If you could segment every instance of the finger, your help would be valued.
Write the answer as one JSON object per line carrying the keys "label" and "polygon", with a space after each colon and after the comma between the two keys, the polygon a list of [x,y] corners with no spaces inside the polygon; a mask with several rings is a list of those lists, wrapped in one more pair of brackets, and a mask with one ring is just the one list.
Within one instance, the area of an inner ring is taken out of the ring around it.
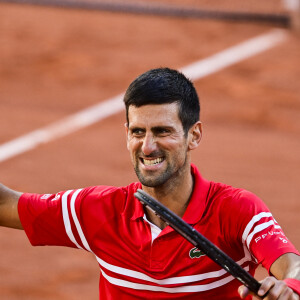
{"label": "finger", "polygon": [[253,293],[247,288],[248,287],[242,285],[242,287],[241,285],[238,289],[238,292],[241,298],[243,299],[247,297],[249,295]]}
{"label": "finger", "polygon": [[274,298],[275,299],[281,300],[288,299],[293,299],[293,291],[282,281],[278,281],[271,290],[270,293]]}
{"label": "finger", "polygon": [[280,300],[296,300],[298,296],[294,293],[292,289],[287,286],[285,282],[276,280],[275,278],[269,277],[262,282],[262,284],[260,290],[258,291],[258,295],[262,297],[263,295],[260,293],[267,293],[267,294],[263,299],[267,300],[271,300],[275,299]]}
{"label": "finger", "polygon": [[280,295],[278,299],[281,300],[296,300],[297,298],[297,296],[292,289],[286,286],[286,287],[283,288],[283,290]]}
{"label": "finger", "polygon": [[[275,284],[276,280],[274,277],[266,277],[261,283],[261,285],[258,291],[257,295],[261,297],[263,297],[268,292],[272,289]],[[263,299],[273,299],[271,298],[266,298],[266,297]]]}

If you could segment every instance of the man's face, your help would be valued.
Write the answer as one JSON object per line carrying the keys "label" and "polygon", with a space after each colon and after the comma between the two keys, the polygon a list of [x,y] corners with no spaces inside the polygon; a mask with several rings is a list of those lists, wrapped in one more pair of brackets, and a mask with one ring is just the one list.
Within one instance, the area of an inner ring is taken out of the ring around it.
{"label": "man's face", "polygon": [[160,186],[170,179],[175,177],[180,173],[180,169],[186,165],[188,147],[188,143],[184,133],[183,127],[178,115],[178,106],[176,102],[171,104],[151,105],[147,105],[139,107],[129,106],[128,115],[129,124],[127,124],[127,145],[135,171],[141,183],[146,186],[153,187]]}

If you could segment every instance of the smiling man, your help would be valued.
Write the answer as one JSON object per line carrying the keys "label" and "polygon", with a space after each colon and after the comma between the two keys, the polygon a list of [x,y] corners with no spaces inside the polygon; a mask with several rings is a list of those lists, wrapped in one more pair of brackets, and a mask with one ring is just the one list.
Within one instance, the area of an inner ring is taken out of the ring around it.
{"label": "smiling man", "polygon": [[154,197],[194,227],[252,274],[260,263],[269,271],[270,275],[262,281],[260,295],[269,294],[263,299],[299,300],[300,260],[299,253],[285,236],[281,228],[263,202],[252,193],[223,184],[205,180],[200,174],[196,166],[191,163],[191,152],[200,145],[202,129],[199,119],[200,108],[197,93],[192,83],[180,72],[166,68],[152,69],[141,75],[131,83],[124,97],[127,121],[126,125],[127,145],[135,172],[139,181],[124,187],[98,186],[61,192],[52,195],[24,194],[11,190],[4,186],[0,186],[0,225],[15,228],[24,229],[32,245],[58,245],[83,249],[93,253],[98,261],[101,271],[99,291],[101,300],[108,299],[230,299],[251,298],[249,291],[233,278],[150,211],[144,208],[134,196],[137,189],[141,188]]}
{"label": "smiling man", "polygon": [[[131,123],[128,123],[127,132],[128,139],[127,144],[135,171],[141,183],[146,186],[151,187],[157,187],[168,182],[172,182],[171,178],[174,179],[178,176],[177,172],[184,169],[186,173],[190,173],[190,165],[187,158],[187,142],[182,125],[178,117],[178,106],[176,102],[171,104],[155,105],[147,105],[140,107],[129,106],[128,117]],[[182,179],[186,178],[183,175]]]}

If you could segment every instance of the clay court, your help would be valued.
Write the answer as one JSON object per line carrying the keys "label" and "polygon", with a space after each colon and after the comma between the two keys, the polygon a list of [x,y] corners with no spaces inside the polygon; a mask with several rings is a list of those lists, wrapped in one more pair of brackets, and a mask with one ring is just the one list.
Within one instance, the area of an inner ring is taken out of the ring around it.
{"label": "clay court", "polygon": [[[300,249],[299,203],[300,141],[300,35],[293,30],[254,22],[229,22],[204,19],[182,18],[43,7],[0,3],[0,146],[21,136],[59,121],[90,106],[103,102],[124,92],[128,85],[134,78],[148,69],[163,66],[179,69],[243,42],[277,29],[282,31],[285,37],[281,42],[265,51],[196,80],[195,84],[201,100],[201,119],[205,128],[201,147],[193,155],[193,160],[206,178],[251,190],[265,201],[290,240]],[[124,185],[137,180],[133,171],[126,148],[124,127],[125,119],[123,110],[91,125],[4,160],[0,164],[0,181],[12,188],[25,192],[54,193],[58,191],[95,185]],[[80,250],[52,247],[31,247],[24,232],[0,229],[0,300],[56,299],[61,300],[98,299],[99,266],[93,256]],[[261,278],[264,273],[260,270],[256,277]]]}

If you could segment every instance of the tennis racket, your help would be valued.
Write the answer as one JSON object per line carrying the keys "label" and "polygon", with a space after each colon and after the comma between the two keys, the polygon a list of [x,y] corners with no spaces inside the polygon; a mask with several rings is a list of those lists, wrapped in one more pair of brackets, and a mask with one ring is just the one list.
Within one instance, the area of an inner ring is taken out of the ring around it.
{"label": "tennis racket", "polygon": [[148,207],[158,216],[186,239],[192,244],[200,250],[202,250],[207,256],[233,276],[257,295],[259,289],[261,284],[253,277],[232,259],[226,254],[207,239],[195,229],[155,199],[142,190],[138,189],[134,196],[144,205]]}

